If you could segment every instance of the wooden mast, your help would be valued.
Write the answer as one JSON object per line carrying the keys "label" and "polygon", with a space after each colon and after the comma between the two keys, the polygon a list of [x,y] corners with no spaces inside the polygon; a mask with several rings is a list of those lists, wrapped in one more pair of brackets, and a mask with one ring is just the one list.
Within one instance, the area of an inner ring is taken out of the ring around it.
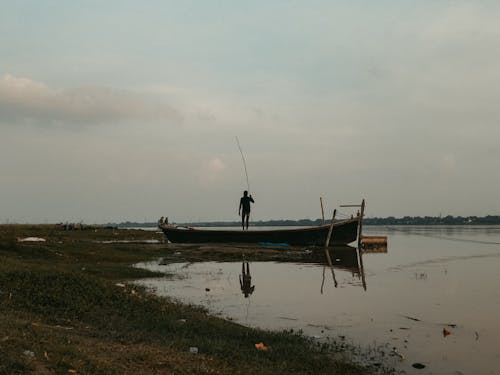
{"label": "wooden mast", "polygon": [[331,237],[333,231],[334,221],[336,214],[336,209],[334,209],[332,218],[330,226],[327,237],[325,244],[326,249],[329,245]]}
{"label": "wooden mast", "polygon": [[332,275],[335,287],[337,287],[337,281],[336,279],[332,261],[329,253],[329,249],[328,248],[333,231],[334,222],[336,214],[336,209],[334,209],[330,226],[325,244],[325,252],[327,260],[328,263],[331,270]]}
{"label": "wooden mast", "polygon": [[364,214],[365,204],[365,199],[363,199],[361,204],[361,208],[359,218],[358,237],[358,248],[361,248],[362,240],[362,230]]}
{"label": "wooden mast", "polygon": [[323,204],[322,197],[320,197],[321,210],[322,214],[322,223],[325,224],[325,220],[324,209]]}

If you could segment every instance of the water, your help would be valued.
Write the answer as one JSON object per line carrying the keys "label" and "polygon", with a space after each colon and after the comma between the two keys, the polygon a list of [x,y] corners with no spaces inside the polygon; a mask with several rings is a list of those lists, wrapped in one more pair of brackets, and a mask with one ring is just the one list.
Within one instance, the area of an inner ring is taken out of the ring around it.
{"label": "water", "polygon": [[[354,344],[370,348],[381,344],[391,356],[389,362],[409,374],[500,374],[500,288],[500,226],[470,227],[365,227],[365,235],[388,235],[388,253],[366,253],[362,255],[363,271],[358,266],[355,249],[344,254],[332,254],[333,272],[328,265],[266,262],[249,262],[250,280],[240,286],[241,262],[220,263],[208,262],[191,264],[179,263],[162,266],[157,263],[141,263],[142,267],[176,274],[173,279],[149,279],[140,281],[161,295],[167,295],[185,302],[203,305],[213,313],[228,318],[245,325],[273,329],[302,329],[305,334],[319,338],[345,336]],[[413,369],[412,364],[417,362],[427,366],[422,370]]]}

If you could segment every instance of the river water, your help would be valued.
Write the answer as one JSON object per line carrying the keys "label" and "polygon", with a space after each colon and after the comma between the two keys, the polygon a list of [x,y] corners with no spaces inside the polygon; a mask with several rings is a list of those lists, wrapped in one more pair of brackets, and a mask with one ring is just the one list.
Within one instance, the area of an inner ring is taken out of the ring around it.
{"label": "river water", "polygon": [[[350,343],[375,353],[373,360],[388,363],[409,374],[500,374],[500,226],[410,226],[378,227],[366,226],[365,235],[388,235],[388,248],[379,252],[362,252],[359,258],[356,248],[334,250],[331,255],[332,267],[326,262],[305,263],[250,262],[243,267],[242,262],[216,262],[160,264],[156,262],[142,263],[136,266],[174,274],[173,278],[148,279],[139,281],[160,295],[170,296],[183,302],[205,306],[213,314],[228,318],[245,325],[271,329],[297,329],[319,340],[343,337]],[[424,365],[423,370],[412,367],[416,363]],[[379,349],[384,349],[383,359]]]}

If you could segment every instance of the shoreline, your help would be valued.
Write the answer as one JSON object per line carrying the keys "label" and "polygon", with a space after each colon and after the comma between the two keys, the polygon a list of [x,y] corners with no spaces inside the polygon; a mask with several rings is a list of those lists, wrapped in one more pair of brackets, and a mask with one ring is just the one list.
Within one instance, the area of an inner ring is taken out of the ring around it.
{"label": "shoreline", "polygon": [[[320,344],[297,333],[268,331],[246,327],[209,315],[205,309],[173,302],[168,298],[156,297],[145,289],[127,282],[160,275],[131,266],[136,263],[161,258],[168,260],[179,259],[178,252],[191,261],[213,259],[224,260],[241,259],[241,250],[254,259],[275,260],[285,256],[282,251],[264,251],[247,247],[182,246],[163,243],[163,235],[152,231],[97,228],[87,231],[63,231],[52,225],[10,225],[0,225],[0,255],[3,261],[0,267],[0,310],[5,318],[0,323],[0,373],[84,373],[129,374],[136,373],[251,373],[319,373],[360,374],[393,373],[390,369],[358,365],[344,343]],[[44,238],[41,242],[18,242],[19,238]],[[254,345],[262,342],[268,350],[259,350]]]}

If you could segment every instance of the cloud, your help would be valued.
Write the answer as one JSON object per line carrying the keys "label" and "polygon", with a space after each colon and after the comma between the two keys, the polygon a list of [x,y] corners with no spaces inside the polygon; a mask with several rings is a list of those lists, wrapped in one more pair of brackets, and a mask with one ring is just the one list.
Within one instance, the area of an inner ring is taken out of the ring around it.
{"label": "cloud", "polygon": [[73,89],[61,90],[54,89],[43,83],[34,81],[30,79],[6,74],[0,78],[0,121],[12,123],[54,124],[60,123],[95,124],[132,120],[151,121],[180,121],[181,117],[179,112],[170,106],[124,90],[120,90],[103,87],[82,87]]}
{"label": "cloud", "polygon": [[484,4],[472,2],[454,3],[449,6],[431,23],[424,29],[422,34],[428,42],[443,43],[456,43],[461,45],[471,42],[477,42],[484,39],[493,41],[497,39],[500,34],[498,26],[498,16],[500,12],[500,8],[497,4],[493,3],[488,6]]}
{"label": "cloud", "polygon": [[218,179],[223,171],[226,170],[226,165],[219,157],[213,157],[207,161],[203,161],[201,171],[200,178],[200,182],[204,185],[211,185],[215,183]]}

